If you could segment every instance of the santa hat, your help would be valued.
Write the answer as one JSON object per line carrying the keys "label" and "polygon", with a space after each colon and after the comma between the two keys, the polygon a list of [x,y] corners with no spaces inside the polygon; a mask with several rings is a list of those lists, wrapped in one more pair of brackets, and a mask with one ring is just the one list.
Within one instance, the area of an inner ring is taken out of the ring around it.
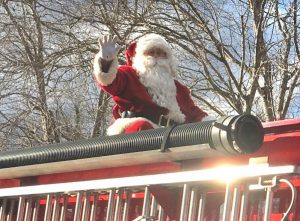
{"label": "santa hat", "polygon": [[126,61],[127,65],[132,66],[132,60],[135,55],[136,46],[137,42],[136,41],[132,43],[131,43],[127,49],[126,52]]}
{"label": "santa hat", "polygon": [[142,55],[145,51],[155,47],[161,49],[165,52],[166,52],[168,57],[172,56],[172,50],[169,45],[167,41],[161,36],[157,34],[151,33],[152,34],[147,34],[142,37],[137,41],[134,42],[130,44],[126,51],[126,53],[127,65],[131,66],[133,61],[133,57],[137,55]]}

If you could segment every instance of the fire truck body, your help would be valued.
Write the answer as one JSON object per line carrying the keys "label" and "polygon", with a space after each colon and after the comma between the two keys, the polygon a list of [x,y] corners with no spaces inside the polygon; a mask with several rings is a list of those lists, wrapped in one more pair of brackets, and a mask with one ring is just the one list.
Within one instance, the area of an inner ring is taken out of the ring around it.
{"label": "fire truck body", "polygon": [[174,148],[170,151],[152,150],[143,152],[118,154],[114,156],[93,157],[80,159],[9,167],[0,169],[0,221],[20,220],[100,220],[125,220],[174,220],[183,221],[187,220],[224,221],[289,220],[300,221],[300,198],[297,194],[300,186],[300,119],[292,119],[273,122],[263,123],[264,139],[262,147],[254,153],[230,155],[207,149],[205,144],[193,145],[186,149],[182,150]]}

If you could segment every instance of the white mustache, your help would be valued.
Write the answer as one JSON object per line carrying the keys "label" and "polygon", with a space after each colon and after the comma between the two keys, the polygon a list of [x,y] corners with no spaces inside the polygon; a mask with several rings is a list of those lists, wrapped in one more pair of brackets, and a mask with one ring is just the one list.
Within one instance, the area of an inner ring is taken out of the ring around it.
{"label": "white mustache", "polygon": [[169,65],[169,61],[168,59],[154,58],[150,56],[148,56],[145,60],[145,65],[149,67],[153,67],[159,65],[157,66],[166,67]]}

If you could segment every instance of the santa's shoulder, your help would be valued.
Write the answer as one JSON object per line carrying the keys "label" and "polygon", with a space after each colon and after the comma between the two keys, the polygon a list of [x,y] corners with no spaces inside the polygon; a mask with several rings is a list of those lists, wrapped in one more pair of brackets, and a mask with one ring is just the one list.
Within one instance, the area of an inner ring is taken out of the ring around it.
{"label": "santa's shoulder", "polygon": [[118,71],[125,74],[132,74],[132,73],[136,74],[136,71],[132,66],[128,65],[121,65],[118,67]]}
{"label": "santa's shoulder", "polygon": [[188,93],[190,93],[190,89],[186,86],[181,83],[177,80],[175,79],[174,81],[177,88],[178,89],[179,89]]}
{"label": "santa's shoulder", "polygon": [[119,67],[118,65],[117,78],[118,79],[122,81],[133,81],[135,82],[139,80],[138,74],[137,73],[135,69],[128,65],[120,65]]}

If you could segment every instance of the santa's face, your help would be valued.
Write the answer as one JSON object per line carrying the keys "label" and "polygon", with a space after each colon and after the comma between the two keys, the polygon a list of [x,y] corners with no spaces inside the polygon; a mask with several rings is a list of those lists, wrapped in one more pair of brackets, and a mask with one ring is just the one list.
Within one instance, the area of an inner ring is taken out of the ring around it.
{"label": "santa's face", "polygon": [[133,66],[137,71],[140,76],[143,75],[152,75],[155,71],[158,75],[158,73],[165,74],[170,78],[171,78],[175,75],[174,74],[172,70],[172,59],[170,59],[168,55],[165,51],[160,48],[153,47],[142,52],[143,53],[136,54],[136,55],[133,60]]}

